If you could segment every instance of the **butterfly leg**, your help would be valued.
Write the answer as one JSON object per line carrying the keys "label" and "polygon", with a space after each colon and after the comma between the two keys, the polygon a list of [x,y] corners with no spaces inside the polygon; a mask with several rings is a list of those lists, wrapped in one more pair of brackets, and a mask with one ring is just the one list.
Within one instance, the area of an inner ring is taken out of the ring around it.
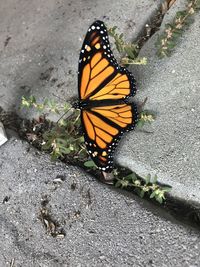
{"label": "butterfly leg", "polygon": [[100,179],[100,181],[106,184],[113,185],[114,183],[114,177],[112,173],[103,172],[102,170],[102,175]]}

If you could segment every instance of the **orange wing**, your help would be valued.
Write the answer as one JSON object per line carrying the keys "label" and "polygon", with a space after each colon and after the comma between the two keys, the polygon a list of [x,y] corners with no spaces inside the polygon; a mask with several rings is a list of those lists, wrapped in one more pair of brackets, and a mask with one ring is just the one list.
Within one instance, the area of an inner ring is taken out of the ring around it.
{"label": "orange wing", "polygon": [[91,157],[100,170],[104,171],[109,172],[113,169],[113,153],[123,133],[134,129],[135,125],[137,121],[137,110],[135,104],[118,104],[118,105],[95,107],[87,110],[81,110],[82,124],[84,128],[85,142],[87,149]]}
{"label": "orange wing", "polygon": [[135,84],[135,80],[132,74],[125,68],[118,65],[110,49],[110,44],[109,44],[107,31],[103,22],[99,21],[95,21],[88,30],[88,31],[83,44],[80,55],[79,64],[78,86],[79,90],[79,100],[91,100],[122,99],[126,98],[135,94],[136,89]]}

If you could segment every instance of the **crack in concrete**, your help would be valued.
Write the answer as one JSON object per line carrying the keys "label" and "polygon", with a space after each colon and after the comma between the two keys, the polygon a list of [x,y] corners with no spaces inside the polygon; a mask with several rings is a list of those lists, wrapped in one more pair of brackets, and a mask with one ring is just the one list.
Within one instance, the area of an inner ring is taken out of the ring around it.
{"label": "crack in concrete", "polygon": [[[162,1],[158,7],[158,9],[152,13],[152,15],[148,18],[146,20],[141,30],[137,36],[133,38],[133,43],[135,42],[137,43],[139,47],[139,52],[141,49],[148,40],[159,30],[163,20],[166,13],[163,14],[162,10],[162,6],[165,1],[166,0]],[[168,10],[172,7],[170,6]]]}
{"label": "crack in concrete", "polygon": [[[200,204],[198,203],[185,201],[184,199],[179,199],[174,197],[168,193],[166,195],[166,199],[164,205],[160,205],[154,200],[147,198],[144,198],[154,205],[158,207],[158,206],[162,208],[165,212],[167,212],[173,216],[174,218],[178,220],[194,227],[198,229],[200,229]],[[19,133],[21,139],[24,140],[24,136],[22,131],[21,126],[23,123],[23,121],[30,121],[19,117],[16,113],[12,112],[5,112],[0,106],[0,118],[4,124],[5,127],[9,129],[9,128]],[[92,170],[88,170],[88,174],[92,175],[92,176],[101,180],[99,177],[98,173]],[[83,170],[83,166],[76,164]],[[135,194],[135,193],[131,191],[131,193]],[[25,139],[26,142],[28,140],[26,139]],[[70,165],[74,165],[73,163]],[[129,191],[131,190],[126,189]]]}

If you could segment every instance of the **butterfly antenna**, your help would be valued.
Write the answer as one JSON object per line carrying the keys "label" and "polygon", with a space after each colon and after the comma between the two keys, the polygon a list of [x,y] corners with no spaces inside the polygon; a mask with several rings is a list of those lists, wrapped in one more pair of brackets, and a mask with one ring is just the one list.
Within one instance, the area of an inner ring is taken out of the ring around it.
{"label": "butterfly antenna", "polygon": [[138,105],[138,109],[139,113],[142,112],[145,105],[148,99],[147,97],[146,97],[143,102],[139,103]]}
{"label": "butterfly antenna", "polygon": [[111,173],[107,173],[103,171],[102,172],[101,171],[102,175],[100,179],[100,181],[106,184],[113,185],[114,177],[115,176]]}
{"label": "butterfly antenna", "polygon": [[64,102],[66,102],[66,99],[62,98],[59,96],[58,96],[54,93],[51,94],[60,100]]}
{"label": "butterfly antenna", "polygon": [[65,115],[71,111],[72,111],[72,112],[69,116],[73,113],[74,109],[75,108],[71,107],[57,120],[56,124],[57,123],[65,116]]}
{"label": "butterfly antenna", "polygon": [[73,107],[73,104],[77,102],[77,97],[75,96],[73,96],[69,98],[68,101]]}

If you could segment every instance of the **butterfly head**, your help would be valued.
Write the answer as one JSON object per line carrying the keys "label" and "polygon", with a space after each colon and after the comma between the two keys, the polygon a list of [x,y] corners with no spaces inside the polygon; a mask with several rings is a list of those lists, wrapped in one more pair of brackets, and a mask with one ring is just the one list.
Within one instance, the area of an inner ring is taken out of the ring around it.
{"label": "butterfly head", "polygon": [[73,103],[72,104],[72,108],[76,109],[80,109],[80,103],[79,102],[75,102]]}
{"label": "butterfly head", "polygon": [[87,107],[88,105],[86,101],[77,101],[79,102],[74,102],[72,105],[73,108],[76,109],[83,109]]}

